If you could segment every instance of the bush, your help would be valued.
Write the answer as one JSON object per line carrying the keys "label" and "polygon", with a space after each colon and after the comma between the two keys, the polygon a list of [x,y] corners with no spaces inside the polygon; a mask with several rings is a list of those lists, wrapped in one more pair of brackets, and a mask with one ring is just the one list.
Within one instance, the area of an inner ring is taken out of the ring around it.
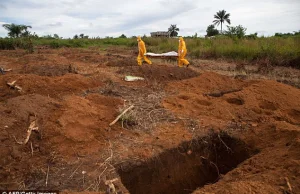
{"label": "bush", "polygon": [[0,49],[3,50],[13,50],[15,49],[14,44],[14,40],[10,38],[0,38]]}
{"label": "bush", "polygon": [[0,50],[13,50],[17,48],[25,49],[30,52],[33,52],[33,45],[31,41],[31,39],[27,38],[0,38]]}
{"label": "bush", "polygon": [[51,41],[53,42],[49,42],[51,43],[49,44],[51,48],[56,49],[56,48],[60,48],[61,46],[62,45],[58,43],[60,42],[55,41]]}

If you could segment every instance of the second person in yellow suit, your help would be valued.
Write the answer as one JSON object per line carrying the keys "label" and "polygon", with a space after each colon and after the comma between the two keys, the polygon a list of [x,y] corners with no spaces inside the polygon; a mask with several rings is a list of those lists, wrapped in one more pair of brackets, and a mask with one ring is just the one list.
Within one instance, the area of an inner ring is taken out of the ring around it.
{"label": "second person in yellow suit", "polygon": [[137,59],[138,65],[140,65],[141,67],[143,60],[147,62],[147,63],[151,65],[153,63],[145,56],[146,52],[146,49],[144,41],[142,41],[140,36],[137,37],[138,45],[139,53]]}
{"label": "second person in yellow suit", "polygon": [[184,39],[181,37],[179,37],[179,41],[178,56],[178,65],[179,67],[183,67],[184,64],[187,68],[189,65],[189,61],[186,60],[185,57],[187,53],[186,45]]}

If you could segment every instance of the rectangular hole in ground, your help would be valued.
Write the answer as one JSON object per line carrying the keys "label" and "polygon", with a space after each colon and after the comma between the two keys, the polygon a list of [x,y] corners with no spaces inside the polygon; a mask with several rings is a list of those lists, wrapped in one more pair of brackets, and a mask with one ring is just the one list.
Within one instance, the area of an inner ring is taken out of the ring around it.
{"label": "rectangular hole in ground", "polygon": [[131,194],[184,194],[191,193],[196,189],[210,183],[214,183],[218,181],[220,174],[225,174],[235,168],[240,163],[249,158],[258,152],[255,148],[251,148],[242,141],[231,136],[226,133],[212,133],[210,135],[187,142],[182,143],[179,147],[168,150],[165,151],[156,157],[140,165],[123,168],[119,168],[118,172],[124,185]]}

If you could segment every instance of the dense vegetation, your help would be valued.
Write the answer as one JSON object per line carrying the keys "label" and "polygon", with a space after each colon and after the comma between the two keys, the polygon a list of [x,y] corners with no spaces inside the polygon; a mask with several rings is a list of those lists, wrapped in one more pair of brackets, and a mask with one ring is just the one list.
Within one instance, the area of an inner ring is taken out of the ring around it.
{"label": "dense vegetation", "polygon": [[[281,37],[277,36],[271,37],[249,38],[232,38],[225,36],[218,36],[212,39],[200,38],[185,38],[188,51],[188,57],[195,58],[211,58],[209,59],[225,58],[229,59],[251,61],[268,59],[271,64],[300,67],[299,61],[300,55],[300,35],[295,36],[287,36]],[[135,38],[114,38],[92,39],[64,39],[42,38],[31,38],[32,44],[34,46],[39,46],[46,45],[51,48],[72,47],[82,47],[80,48],[94,47],[105,48],[109,46],[116,45],[137,48],[137,43]],[[148,51],[157,53],[173,51],[177,51],[178,41],[176,38],[153,38],[147,37],[142,39],[145,41]],[[0,41],[0,49],[9,49],[22,48],[27,49],[30,45],[28,38],[2,38]]]}

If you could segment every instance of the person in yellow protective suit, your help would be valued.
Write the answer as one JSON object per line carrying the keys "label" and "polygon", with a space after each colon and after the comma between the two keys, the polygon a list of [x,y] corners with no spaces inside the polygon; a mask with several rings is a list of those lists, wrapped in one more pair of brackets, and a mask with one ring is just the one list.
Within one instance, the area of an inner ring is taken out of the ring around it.
{"label": "person in yellow protective suit", "polygon": [[137,59],[138,65],[140,65],[141,67],[143,60],[147,62],[147,63],[151,65],[152,63],[144,54],[146,53],[146,49],[144,41],[142,41],[140,36],[137,37],[138,45],[139,53]]}
{"label": "person in yellow protective suit", "polygon": [[181,37],[179,37],[179,41],[178,56],[178,65],[179,67],[183,67],[183,65],[186,65],[187,68],[189,66],[189,62],[185,59],[185,57],[187,53],[186,45],[184,39]]}

